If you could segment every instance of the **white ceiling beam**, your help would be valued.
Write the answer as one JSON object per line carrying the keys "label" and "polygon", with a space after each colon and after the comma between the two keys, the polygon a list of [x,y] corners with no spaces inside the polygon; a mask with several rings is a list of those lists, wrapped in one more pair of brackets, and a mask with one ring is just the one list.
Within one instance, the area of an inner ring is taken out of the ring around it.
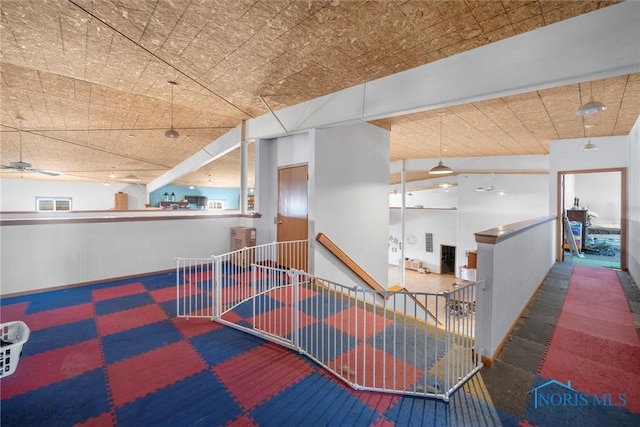
{"label": "white ceiling beam", "polygon": [[[370,120],[486,100],[592,80],[640,72],[640,2],[628,1],[604,8],[456,55],[276,111],[279,120],[289,131],[330,126],[362,120]],[[283,134],[282,126],[270,113],[248,121],[246,135],[250,138],[273,137]]]}
{"label": "white ceiling beam", "polygon": [[[245,139],[271,138],[284,135],[283,126],[290,132],[369,120],[458,105],[593,80],[640,72],[640,1],[626,1],[434,62],[292,106],[246,121]],[[156,189],[210,162],[211,158],[198,153],[149,184],[149,188]],[[236,128],[208,145],[206,151],[223,151],[217,145],[226,147],[234,137],[236,146],[240,143],[240,131]]]}
{"label": "white ceiling beam", "polygon": [[182,177],[197,170],[211,162],[223,156],[239,147],[242,136],[242,125],[240,124],[203,148],[173,168],[147,184],[146,190],[148,194],[164,186],[169,184]]}

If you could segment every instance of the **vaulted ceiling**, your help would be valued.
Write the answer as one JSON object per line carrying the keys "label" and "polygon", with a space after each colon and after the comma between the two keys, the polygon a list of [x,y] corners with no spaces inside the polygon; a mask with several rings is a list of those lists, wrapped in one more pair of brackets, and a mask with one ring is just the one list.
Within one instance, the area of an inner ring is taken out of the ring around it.
{"label": "vaulted ceiling", "polygon": [[[539,1],[329,0],[136,0],[3,0],[0,6],[0,71],[2,78],[0,129],[1,165],[7,165],[21,158],[36,168],[63,172],[57,179],[102,182],[134,174],[147,184],[245,120],[352,86],[386,76],[618,3],[614,1]],[[442,121],[442,143],[447,157],[547,154],[551,139],[628,134],[640,111],[640,74],[632,74],[446,108]],[[375,121],[391,131],[391,160],[439,157],[440,110],[434,110]],[[235,151],[180,179],[175,185],[239,186],[239,151]],[[609,107],[605,112],[588,117],[589,130],[574,111],[592,95]],[[45,175],[3,170],[1,178],[49,178]],[[173,124],[181,136],[174,139],[165,137],[165,131]],[[18,118],[24,118],[22,136]]]}

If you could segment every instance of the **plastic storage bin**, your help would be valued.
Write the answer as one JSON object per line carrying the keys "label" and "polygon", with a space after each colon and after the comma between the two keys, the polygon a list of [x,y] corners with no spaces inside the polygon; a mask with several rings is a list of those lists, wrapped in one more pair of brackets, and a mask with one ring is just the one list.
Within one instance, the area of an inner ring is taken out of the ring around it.
{"label": "plastic storage bin", "polygon": [[14,373],[17,367],[20,358],[23,345],[27,342],[30,334],[30,330],[24,322],[18,321],[14,321],[0,324],[1,331],[0,364],[0,378],[3,378]]}

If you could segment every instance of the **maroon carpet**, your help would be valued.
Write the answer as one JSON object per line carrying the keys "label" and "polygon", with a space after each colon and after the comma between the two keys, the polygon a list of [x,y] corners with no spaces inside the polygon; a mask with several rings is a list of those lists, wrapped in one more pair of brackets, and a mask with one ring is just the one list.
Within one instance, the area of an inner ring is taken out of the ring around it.
{"label": "maroon carpet", "polygon": [[610,393],[615,401],[621,393],[626,402],[625,407],[632,412],[640,413],[640,340],[635,329],[634,320],[616,272],[609,269],[575,265],[564,304],[545,359],[540,372],[543,377],[554,379],[564,383],[570,382],[576,390],[587,393],[601,395]]}

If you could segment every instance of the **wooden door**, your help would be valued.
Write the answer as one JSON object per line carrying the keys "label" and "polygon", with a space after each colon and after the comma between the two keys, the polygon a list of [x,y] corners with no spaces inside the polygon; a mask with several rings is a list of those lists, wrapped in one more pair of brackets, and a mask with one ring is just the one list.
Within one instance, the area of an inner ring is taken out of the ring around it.
{"label": "wooden door", "polygon": [[[278,169],[278,203],[277,226],[277,242],[288,242],[308,239],[308,164],[299,166],[287,167]],[[278,261],[280,265],[307,271],[307,244],[292,244],[281,246],[278,257]]]}

